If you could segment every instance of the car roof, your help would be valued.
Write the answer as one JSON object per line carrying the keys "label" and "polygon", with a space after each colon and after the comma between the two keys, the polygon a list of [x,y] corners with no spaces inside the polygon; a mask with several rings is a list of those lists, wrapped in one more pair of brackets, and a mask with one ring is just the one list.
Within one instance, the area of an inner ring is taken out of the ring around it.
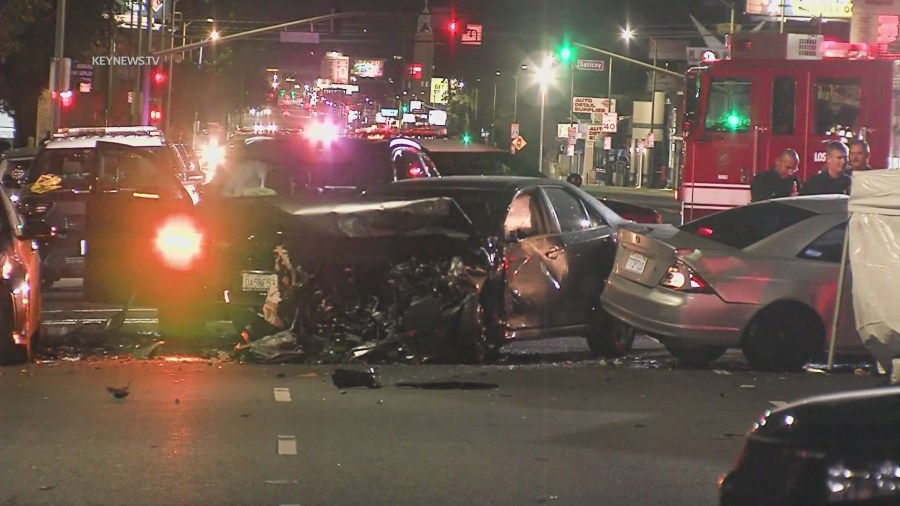
{"label": "car roof", "polygon": [[844,213],[848,212],[848,208],[849,196],[841,194],[828,194],[824,195],[817,195],[794,197],[789,197],[774,199],[768,202],[776,202],[796,207],[820,214]]}
{"label": "car roof", "polygon": [[447,189],[480,189],[500,191],[517,191],[540,184],[544,186],[565,186],[569,183],[546,178],[511,176],[444,176],[446,177],[414,179],[399,181],[391,185],[397,188],[407,188],[411,190],[436,188]]}
{"label": "car roof", "polygon": [[480,143],[463,143],[454,139],[424,139],[419,141],[423,148],[434,153],[462,153],[466,152],[489,153],[505,153],[505,151],[496,147]]}
{"label": "car roof", "polygon": [[86,149],[95,148],[98,141],[123,144],[135,147],[159,147],[165,144],[163,140],[158,137],[142,136],[101,136],[79,137],[51,140],[45,145],[45,149],[49,150],[58,149]]}

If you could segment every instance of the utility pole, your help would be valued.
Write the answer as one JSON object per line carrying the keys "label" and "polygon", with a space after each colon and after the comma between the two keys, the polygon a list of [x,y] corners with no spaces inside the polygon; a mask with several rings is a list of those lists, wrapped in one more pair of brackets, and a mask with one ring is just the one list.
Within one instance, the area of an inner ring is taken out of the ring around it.
{"label": "utility pole", "polygon": [[[650,135],[654,140],[654,147],[647,146],[648,152],[649,166],[647,171],[648,179],[651,185],[653,184],[653,173],[655,162],[654,152],[656,139],[655,132],[655,110],[656,98],[657,76],[655,69],[652,75],[651,98],[650,127]],[[653,47],[653,66],[656,67],[658,54],[658,44],[657,39],[652,38],[651,43]],[[639,173],[639,180],[642,184],[642,177]]]}
{"label": "utility pole", "polygon": [[[107,69],[107,99],[105,119],[105,125],[110,127],[110,115],[113,108],[113,71],[114,67],[108,64]],[[109,56],[112,57],[115,51],[116,24],[112,21],[111,26],[111,32],[109,46]]]}
{"label": "utility pole", "polygon": [[[140,107],[140,124],[145,126],[149,124],[149,118],[151,95],[151,85],[150,87],[151,74],[150,69],[142,66],[143,71],[141,85],[142,89]],[[147,50],[148,55],[153,54],[152,36],[153,20],[152,0],[146,0],[147,18]]]}
{"label": "utility pole", "polygon": [[56,21],[55,47],[53,64],[55,70],[52,74],[55,80],[51,83],[51,133],[56,132],[60,128],[62,111],[61,104],[60,92],[65,91],[61,89],[66,80],[66,76],[62,76],[65,69],[63,57],[64,53],[66,0],[58,0],[57,6]]}
{"label": "utility pole", "polygon": [[[138,66],[137,76],[134,83],[131,107],[131,124],[139,124],[141,115],[140,109],[142,101],[141,96],[141,87],[144,71],[143,66]],[[143,56],[143,0],[131,0],[132,12],[136,1],[138,6],[137,22],[131,26],[136,30],[137,36],[137,57]]]}
{"label": "utility pole", "polygon": [[[168,84],[166,92],[166,98],[164,110],[165,117],[164,121],[165,135],[171,135],[170,125],[171,125],[172,98],[173,76],[174,64],[174,53],[168,55],[168,70],[167,74],[168,80]],[[170,24],[170,40],[169,49],[175,48],[175,17],[178,0],[174,0],[171,7]]]}

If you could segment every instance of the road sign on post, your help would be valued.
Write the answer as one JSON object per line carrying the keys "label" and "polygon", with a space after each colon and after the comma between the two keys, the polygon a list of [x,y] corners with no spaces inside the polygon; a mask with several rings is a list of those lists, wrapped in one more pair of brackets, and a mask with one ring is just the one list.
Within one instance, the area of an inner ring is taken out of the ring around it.
{"label": "road sign on post", "polygon": [[605,71],[605,62],[601,60],[578,60],[576,67],[578,70],[595,71]]}
{"label": "road sign on post", "polygon": [[520,131],[518,123],[512,123],[511,126],[511,139],[515,139],[520,136],[519,135]]}
{"label": "road sign on post", "polygon": [[523,149],[527,144],[524,138],[520,136],[518,136],[512,141],[512,145],[514,149],[518,151]]}
{"label": "road sign on post", "polygon": [[481,45],[482,43],[483,25],[479,24],[467,24],[466,28],[466,32],[462,34],[461,41],[462,45]]}
{"label": "road sign on post", "polygon": [[568,129],[568,145],[573,147],[576,143],[577,137],[577,127],[571,125]]}
{"label": "road sign on post", "polygon": [[618,114],[614,112],[611,113],[607,112],[602,114],[602,120],[601,125],[603,133],[617,133],[618,119]]}

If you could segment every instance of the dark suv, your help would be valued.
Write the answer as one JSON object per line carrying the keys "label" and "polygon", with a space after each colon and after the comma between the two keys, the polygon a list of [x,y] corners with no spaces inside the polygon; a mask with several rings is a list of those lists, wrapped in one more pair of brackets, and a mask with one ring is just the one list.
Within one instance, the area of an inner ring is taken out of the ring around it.
{"label": "dark suv", "polygon": [[[202,182],[185,164],[185,157],[172,144],[168,144],[157,129],[150,127],[63,128],[52,139],[40,148],[19,195],[18,210],[26,220],[43,220],[55,229],[57,235],[46,245],[42,260],[43,283],[46,287],[63,277],[83,278],[87,244],[84,233],[86,208],[91,196],[99,192],[121,192],[141,187],[141,180],[158,177],[158,172],[163,171],[179,180],[188,200],[194,200],[189,189]],[[159,153],[163,164],[151,166],[139,156],[112,150],[109,158],[98,157],[98,146],[105,143],[131,147],[137,152]]]}
{"label": "dark suv", "polygon": [[[88,209],[86,231],[88,247],[84,283],[86,299],[99,302],[122,302],[131,298],[159,308],[160,329],[164,335],[180,337],[198,334],[207,320],[228,318],[240,328],[247,308],[258,309],[278,280],[273,268],[273,252],[280,216],[301,213],[309,206],[354,200],[368,190],[401,180],[440,176],[417,142],[403,138],[384,140],[340,138],[325,142],[301,138],[260,140],[235,146],[226,154],[225,162],[208,185],[204,186],[197,206],[184,206],[171,182],[135,188],[133,192],[97,192]],[[164,167],[167,163],[161,153],[128,146],[117,147],[120,156],[130,155]]]}

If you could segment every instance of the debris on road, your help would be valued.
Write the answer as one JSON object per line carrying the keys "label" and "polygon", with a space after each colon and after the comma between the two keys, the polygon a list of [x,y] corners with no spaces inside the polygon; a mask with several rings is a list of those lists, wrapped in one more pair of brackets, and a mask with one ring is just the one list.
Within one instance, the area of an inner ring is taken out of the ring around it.
{"label": "debris on road", "polygon": [[157,341],[148,346],[142,347],[135,351],[132,355],[135,359],[148,360],[154,356],[165,343],[165,341]]}
{"label": "debris on road", "polygon": [[371,389],[376,389],[381,388],[380,377],[379,378],[378,368],[373,366],[363,371],[350,370],[346,369],[336,369],[332,375],[332,382],[338,389],[342,389],[358,387],[363,387]]}
{"label": "debris on road", "polygon": [[129,388],[131,382],[129,382],[126,386],[121,388],[111,387],[107,387],[107,391],[113,395],[117,399],[121,399],[129,395]]}

